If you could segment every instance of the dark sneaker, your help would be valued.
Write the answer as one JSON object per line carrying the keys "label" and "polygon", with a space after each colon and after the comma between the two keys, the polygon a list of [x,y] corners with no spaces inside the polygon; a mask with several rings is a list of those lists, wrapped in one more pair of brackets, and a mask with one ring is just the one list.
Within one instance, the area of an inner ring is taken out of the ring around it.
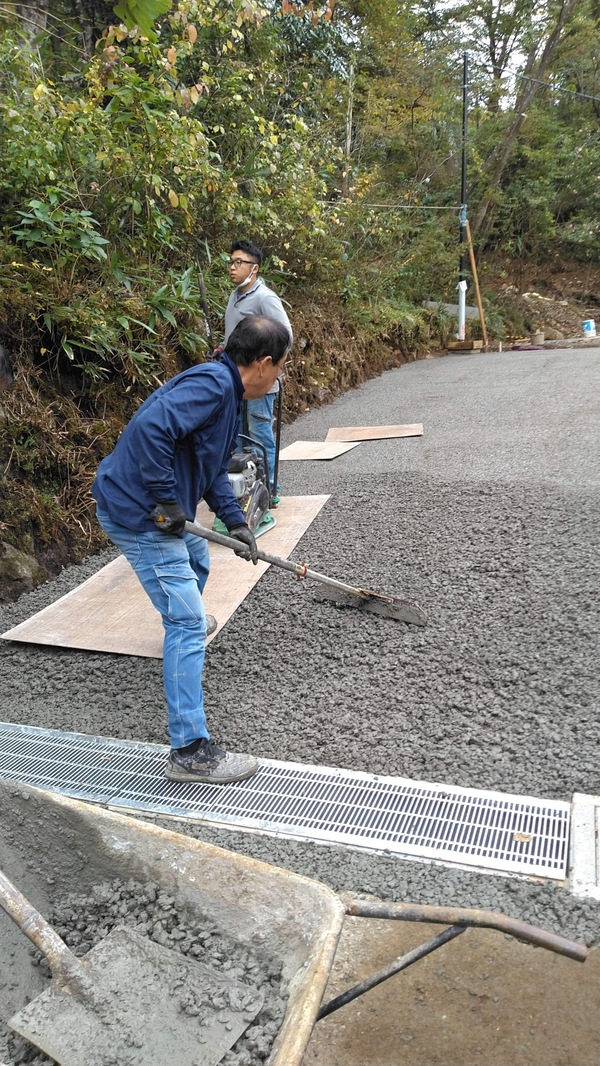
{"label": "dark sneaker", "polygon": [[217,620],[211,615],[207,613],[205,616],[206,626],[206,635],[207,637],[211,635],[216,631],[217,627]]}
{"label": "dark sneaker", "polygon": [[211,741],[203,739],[197,751],[192,754],[184,755],[172,748],[164,775],[170,780],[182,782],[194,781],[215,784],[223,784],[247,779],[254,775],[258,769],[258,762],[253,756],[227,752]]}

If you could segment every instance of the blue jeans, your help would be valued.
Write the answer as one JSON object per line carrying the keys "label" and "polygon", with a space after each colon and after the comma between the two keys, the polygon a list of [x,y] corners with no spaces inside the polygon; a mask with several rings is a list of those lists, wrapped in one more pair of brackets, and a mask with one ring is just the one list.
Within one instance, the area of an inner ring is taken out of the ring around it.
{"label": "blue jeans", "polygon": [[206,624],[202,594],[209,572],[209,554],[207,541],[186,532],[181,537],[154,530],[137,532],[113,522],[106,513],[98,511],[98,520],[107,535],[128,560],[154,606],[160,613],[164,630],[163,657],[164,688],[168,707],[168,726],[172,748],[183,747],[202,737],[209,738],[203,701],[202,676],[205,652]]}
{"label": "blue jeans", "polygon": [[260,398],[247,401],[248,429],[249,436],[265,446],[267,455],[269,479],[272,495],[280,495],[280,485],[275,486],[274,482],[276,449],[276,443],[273,428],[274,404],[277,394],[272,393]]}

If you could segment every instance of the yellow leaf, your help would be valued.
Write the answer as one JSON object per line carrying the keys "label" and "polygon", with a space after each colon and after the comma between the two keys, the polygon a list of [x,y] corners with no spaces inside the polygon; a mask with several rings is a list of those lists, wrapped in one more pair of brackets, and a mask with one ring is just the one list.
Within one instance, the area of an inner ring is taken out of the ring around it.
{"label": "yellow leaf", "polygon": [[179,204],[179,197],[173,189],[169,189],[168,198],[170,202],[173,207],[177,207]]}
{"label": "yellow leaf", "polygon": [[177,53],[175,47],[170,47],[167,53],[167,59],[171,65],[175,65],[177,58]]}
{"label": "yellow leaf", "polygon": [[198,35],[197,29],[196,29],[195,25],[190,23],[187,27],[187,31],[188,37],[192,45],[194,44],[197,39]]}
{"label": "yellow leaf", "polygon": [[513,835],[513,839],[515,842],[526,843],[530,843],[533,839],[532,835],[522,832],[515,832]]}
{"label": "yellow leaf", "polygon": [[274,134],[271,134],[269,138],[270,142],[275,145],[279,144],[278,143],[278,136]]}

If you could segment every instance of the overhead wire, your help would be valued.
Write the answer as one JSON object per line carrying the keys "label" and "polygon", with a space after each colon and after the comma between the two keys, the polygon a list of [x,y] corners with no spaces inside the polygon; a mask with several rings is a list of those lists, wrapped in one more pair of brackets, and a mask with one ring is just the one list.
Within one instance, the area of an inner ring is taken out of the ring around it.
{"label": "overhead wire", "polygon": [[505,68],[500,67],[495,64],[488,65],[475,61],[473,65],[477,67],[480,71],[486,72],[490,69],[515,79],[530,81],[548,89],[554,93],[567,93],[591,101],[600,103],[600,97],[575,90],[569,89],[563,86],[554,85],[546,81],[527,75],[514,72],[507,72]]}

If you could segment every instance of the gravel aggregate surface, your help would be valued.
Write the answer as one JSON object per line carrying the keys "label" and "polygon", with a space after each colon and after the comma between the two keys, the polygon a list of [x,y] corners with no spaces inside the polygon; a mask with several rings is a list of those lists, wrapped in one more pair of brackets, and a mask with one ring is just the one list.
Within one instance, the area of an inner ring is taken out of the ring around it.
{"label": "gravel aggregate surface", "polygon": [[[283,427],[282,442],[325,439],[328,427],[424,422],[424,437],[366,442],[332,462],[286,462],[280,467],[284,494],[332,494],[292,556],[342,580],[414,599],[428,610],[428,626],[421,629],[319,601],[315,587],[271,568],[206,651],[205,689],[210,728],[220,744],[268,758],[314,763],[569,801],[574,791],[599,794],[600,660],[598,655],[600,487],[600,348],[581,349],[455,355],[406,364]],[[384,898],[497,909],[588,943],[598,940],[598,903],[574,899],[562,885],[530,882],[354,851],[194,826],[194,835],[321,879],[335,889],[371,893]],[[2,720],[168,744],[160,661],[1,642]],[[111,548],[0,610],[1,633],[72,589],[115,556]]]}

